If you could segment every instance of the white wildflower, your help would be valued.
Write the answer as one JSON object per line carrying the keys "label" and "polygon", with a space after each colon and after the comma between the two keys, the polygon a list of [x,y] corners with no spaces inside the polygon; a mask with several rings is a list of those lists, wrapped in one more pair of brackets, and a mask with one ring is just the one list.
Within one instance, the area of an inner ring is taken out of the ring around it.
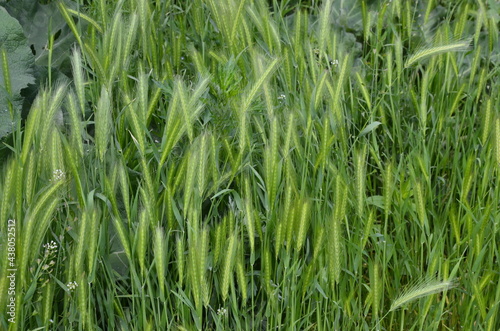
{"label": "white wildflower", "polygon": [[223,308],[219,308],[217,311],[217,313],[220,317],[222,315],[226,315],[227,313],[227,309],[222,307]]}
{"label": "white wildflower", "polygon": [[53,171],[53,174],[52,181],[57,181],[65,179],[65,174],[61,169],[57,169]]}
{"label": "white wildflower", "polygon": [[78,286],[77,282],[70,282],[66,285],[67,287],[70,291],[71,291],[75,290]]}
{"label": "white wildflower", "polygon": [[47,243],[43,245],[43,247],[49,250],[57,250],[57,246],[58,247],[56,242],[52,241],[49,242],[51,243]]}

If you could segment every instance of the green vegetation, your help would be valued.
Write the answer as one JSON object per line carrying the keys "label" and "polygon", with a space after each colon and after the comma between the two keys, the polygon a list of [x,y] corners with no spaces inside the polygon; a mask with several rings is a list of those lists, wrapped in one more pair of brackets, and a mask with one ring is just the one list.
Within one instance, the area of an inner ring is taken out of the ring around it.
{"label": "green vegetation", "polygon": [[[0,23],[15,27],[17,44],[1,43],[0,105],[15,125],[2,130],[0,198],[0,330],[498,330],[500,326],[500,100],[500,45],[499,41],[500,5],[495,1],[333,1],[195,0],[191,1],[129,0],[46,1],[28,10],[19,10],[30,1],[0,2]],[[37,65],[36,99],[28,102],[27,117],[21,118],[22,89],[33,81],[29,70]],[[31,30],[25,26],[36,13],[46,22],[45,31]],[[15,299],[15,323],[10,322],[8,303]],[[31,44],[33,59],[14,55],[28,52]],[[9,276],[15,266],[15,294]],[[36,52],[44,35],[43,54]]]}

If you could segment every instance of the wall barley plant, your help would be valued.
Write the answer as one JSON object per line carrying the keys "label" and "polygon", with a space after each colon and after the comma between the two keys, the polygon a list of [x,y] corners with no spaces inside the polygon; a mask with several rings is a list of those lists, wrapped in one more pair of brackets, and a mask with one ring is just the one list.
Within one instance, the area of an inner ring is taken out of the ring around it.
{"label": "wall barley plant", "polygon": [[108,83],[110,86],[113,79],[114,81],[114,75],[117,61],[112,64],[110,63],[112,59],[111,54],[115,55],[117,59],[121,59],[121,53],[122,31],[122,23],[123,19],[121,11],[117,10],[114,15],[113,21],[111,25],[111,29],[107,29],[107,30],[104,36],[104,43],[107,47],[105,61],[105,68],[109,68],[108,77]]}
{"label": "wall barley plant", "polygon": [[[139,107],[137,101],[133,101],[127,108],[128,112],[127,113],[132,125],[132,132],[130,133],[133,141],[134,141],[141,156],[145,154],[146,145],[145,138],[145,115]],[[109,122],[111,124],[111,117]]]}
{"label": "wall barley plant", "polygon": [[208,182],[206,167],[207,169],[207,159],[209,155],[207,152],[209,140],[208,142],[208,133],[204,133],[201,137],[199,143],[199,154],[198,163],[199,161],[198,170],[198,187],[199,197],[203,197],[205,190],[207,180]]}
{"label": "wall barley plant", "polygon": [[[128,30],[126,34],[124,46],[123,47],[121,63],[124,69],[129,66],[129,57],[131,53],[131,50],[134,44],[136,36],[138,24],[138,16],[136,12],[135,12],[130,15],[129,20],[127,26],[128,26]],[[122,73],[126,73],[125,69]]]}
{"label": "wall barley plant", "polygon": [[187,169],[185,181],[184,192],[184,196],[183,217],[186,218],[190,205],[193,199],[193,193],[195,190],[195,184],[197,172],[196,172],[198,164],[198,155],[199,151],[193,148],[186,157],[189,160],[187,164]]}
{"label": "wall barley plant", "polygon": [[211,191],[215,189],[220,178],[219,161],[219,146],[216,141],[216,134],[214,133],[209,135],[209,144],[210,152],[209,161],[210,159],[209,167],[211,172],[212,180],[212,184],[213,184],[210,190]]}
{"label": "wall barley plant", "polygon": [[327,157],[328,149],[333,141],[334,137],[335,136],[331,135],[330,124],[328,117],[329,116],[324,116],[322,129],[321,132],[321,143],[319,152],[315,164],[315,169],[317,169],[321,164],[321,168],[325,167]]}
{"label": "wall barley plant", "polygon": [[49,157],[51,166],[49,167],[52,171],[53,179],[57,178],[60,176],[64,176],[65,170],[63,159],[61,136],[58,129],[52,131],[49,135],[49,142],[50,150]]}
{"label": "wall barley plant", "polygon": [[417,215],[419,220],[422,227],[427,226],[427,215],[425,205],[425,195],[424,188],[421,180],[416,180],[414,189],[415,189],[414,194]]}
{"label": "wall barley plant", "polygon": [[431,47],[427,46],[424,46],[419,49],[413,54],[408,58],[405,64],[405,68],[409,67],[415,63],[429,57],[449,52],[462,52],[468,50],[470,46],[470,40],[464,40],[458,41],[448,43],[444,43],[440,45],[436,45]]}
{"label": "wall barley plant", "polygon": [[164,164],[172,149],[177,142],[179,140],[183,133],[182,119],[180,118],[178,111],[179,97],[175,92],[169,105],[168,113],[169,115],[166,121],[165,129],[164,129],[161,148],[162,152],[159,164],[160,168]]}
{"label": "wall barley plant", "polygon": [[269,247],[264,247],[263,252],[262,262],[263,266],[262,265],[263,271],[263,278],[262,280],[264,289],[269,293],[271,293],[271,282],[272,266],[271,251]]}
{"label": "wall barley plant", "polygon": [[89,223],[88,236],[89,234],[88,243],[87,253],[88,269],[88,275],[94,275],[96,268],[96,264],[97,247],[99,240],[100,220],[100,216],[98,208],[95,205],[90,216]]}
{"label": "wall barley plant", "polygon": [[89,211],[84,211],[82,217],[79,221],[79,225],[78,240],[73,261],[74,263],[74,269],[77,274],[85,272],[83,266],[84,260],[84,254],[87,249],[87,232],[90,227],[90,218]]}
{"label": "wall barley plant", "polygon": [[39,130],[36,126],[40,119],[42,111],[42,96],[38,95],[34,102],[29,115],[26,122],[25,127],[23,143],[22,148],[21,160],[24,165],[31,149],[35,133]]}
{"label": "wall barley plant", "polygon": [[121,162],[117,162],[115,166],[118,170],[119,185],[123,200],[127,217],[127,219],[130,219],[131,215],[130,199],[129,190],[129,183],[123,159],[122,158]]}
{"label": "wall barley plant", "polygon": [[163,301],[165,297],[165,288],[166,276],[165,278],[166,258],[167,238],[166,238],[162,227],[156,227],[154,235],[154,243],[153,248],[155,264],[157,275],[157,279],[160,289],[160,293]]}
{"label": "wall barley plant", "polygon": [[194,138],[194,132],[193,127],[191,122],[192,116],[192,111],[190,108],[188,97],[184,83],[179,79],[176,86],[177,90],[176,91],[179,97],[179,103],[180,107],[184,120],[184,125],[186,126],[186,130],[188,134],[189,139],[191,143]]}
{"label": "wall barley plant", "polygon": [[247,232],[250,245],[250,249],[253,255],[255,244],[255,227],[254,212],[252,204],[252,193],[250,187],[250,179],[246,177],[245,182],[245,215]]}
{"label": "wall barley plant", "polygon": [[53,282],[49,282],[45,287],[43,291],[42,300],[42,312],[43,310],[42,318],[43,324],[48,327],[52,314],[53,311],[52,302],[54,298],[55,289],[55,285]]}
{"label": "wall barley plant", "polygon": [[328,0],[324,2],[323,7],[320,12],[321,14],[319,20],[319,32],[318,36],[320,56],[322,56],[327,44],[328,28],[330,21],[332,6],[333,1],[332,0]]}
{"label": "wall barley plant", "polygon": [[301,208],[298,217],[297,239],[296,240],[296,251],[300,251],[305,241],[309,225],[311,215],[311,202],[306,199],[301,203]]}
{"label": "wall barley plant", "polygon": [[452,288],[456,286],[453,280],[442,281],[421,279],[414,284],[404,290],[399,297],[397,297],[392,303],[389,312],[393,311],[419,298],[427,296],[436,293],[442,292]]}
{"label": "wall barley plant", "polygon": [[346,205],[347,201],[347,189],[340,175],[338,173],[335,183],[335,203],[334,212],[329,224],[329,239],[330,239],[328,247],[328,272],[330,281],[332,285],[338,283],[342,267],[342,260],[341,258],[343,242],[342,233],[342,222],[345,216]]}
{"label": "wall barley plant", "polygon": [[[161,88],[157,86],[158,87],[155,87],[151,94],[152,96],[150,99],[147,111],[146,118],[146,122],[147,124],[151,123],[152,114],[156,111],[159,106],[158,105],[159,102],[163,92]],[[166,74],[162,79],[162,81],[165,81],[167,77],[166,78]]]}
{"label": "wall barley plant", "polygon": [[366,171],[366,147],[365,145],[359,150],[355,150],[354,156],[355,180],[355,187],[356,207],[356,211],[359,217],[363,218],[364,208],[365,193]]}
{"label": "wall barley plant", "polygon": [[202,277],[202,271],[205,267],[200,265],[200,257],[203,253],[200,251],[202,242],[203,241],[202,236],[203,236],[197,224],[193,224],[193,225],[189,232],[188,239],[188,248],[187,272],[189,283],[189,287],[191,290],[195,305],[197,311],[200,311],[202,303],[202,288],[200,280]]}
{"label": "wall barley plant", "polygon": [[42,235],[35,226],[38,222],[41,215],[41,211],[47,208],[47,204],[51,205],[54,200],[57,199],[57,195],[58,191],[65,182],[61,180],[55,183],[42,194],[34,205],[27,216],[27,220],[23,227],[22,239],[22,243],[19,255],[20,275],[21,280],[20,284],[24,285],[26,280],[26,269],[29,263],[29,256],[32,255],[32,251],[31,246],[32,242],[39,242]]}
{"label": "wall barley plant", "polygon": [[479,102],[479,101],[481,97],[484,93],[484,88],[486,83],[486,79],[488,72],[486,69],[487,68],[482,68],[480,73],[479,78],[477,85],[476,96],[476,103]]}
{"label": "wall barley plant", "polygon": [[[78,100],[78,107],[81,114],[84,115],[85,111],[85,85],[84,72],[82,66],[82,59],[80,51],[74,47],[71,59],[73,78],[73,82],[76,93]],[[71,116],[75,116],[73,115],[70,113]]]}
{"label": "wall barley plant", "polygon": [[96,141],[96,148],[97,154],[102,163],[104,160],[104,156],[107,150],[109,142],[109,137],[111,133],[112,125],[112,114],[111,116],[112,106],[111,97],[107,90],[104,86],[101,90],[101,94],[100,96],[95,115]]}
{"label": "wall barley plant", "polygon": [[198,281],[200,285],[201,289],[201,296],[203,304],[206,308],[209,304],[210,300],[210,285],[207,278],[206,269],[208,259],[209,247],[209,232],[208,228],[203,228],[201,231],[201,239],[199,244],[198,253],[198,258],[197,265],[199,269],[198,276]]}
{"label": "wall barley plant", "polygon": [[296,220],[298,212],[299,207],[296,203],[292,205],[292,201],[290,201],[290,208],[286,213],[284,216],[285,217],[286,231],[286,238],[285,236],[287,252],[290,252],[292,245],[292,243],[294,232],[297,228],[296,225]]}
{"label": "wall barley plant", "polygon": [[232,275],[234,258],[236,250],[236,236],[234,233],[230,235],[227,247],[227,253],[224,260],[223,265],[221,278],[221,286],[220,284],[221,292],[221,297],[224,302],[227,298]]}
{"label": "wall barley plant", "polygon": [[54,125],[54,120],[56,113],[62,110],[60,108],[66,94],[67,84],[63,81],[59,81],[55,84],[54,91],[51,96],[47,101],[47,103],[42,106],[42,113],[44,114],[45,120],[43,121],[40,136],[40,142],[41,144],[40,149],[46,152],[50,149],[48,148],[49,140],[49,133],[53,131]]}
{"label": "wall barley plant", "polygon": [[37,216],[37,225],[36,223],[37,232],[32,237],[32,241],[28,244],[32,249],[29,256],[29,260],[33,261],[38,253],[38,248],[42,246],[42,241],[46,233],[49,228],[51,221],[54,221],[53,215],[59,202],[57,199],[54,199],[45,207],[43,213]]}
{"label": "wall barley plant", "polygon": [[141,158],[141,167],[143,170],[142,177],[144,178],[145,188],[140,190],[143,206],[149,220],[150,224],[154,227],[158,226],[158,222],[156,212],[156,208],[154,207],[155,197],[155,193],[156,191],[153,183],[150,169],[144,158]]}
{"label": "wall barley plant", "polygon": [[[21,35],[11,40],[9,20],[1,20],[0,130],[0,329],[113,330],[310,330],[383,330],[499,329],[498,304],[500,297],[498,226],[500,127],[498,116],[498,20],[495,1],[347,1],[161,1],[87,0],[68,3],[38,5],[26,12],[17,1],[7,1],[0,14],[15,17],[18,30],[50,31],[32,44]],[[55,241],[60,249],[51,262],[39,252],[43,242]],[[9,322],[10,297],[16,299],[16,324]],[[14,295],[9,294],[10,268],[17,269]],[[405,290],[403,284],[415,282],[424,270],[430,277]],[[25,119],[9,125],[14,116]],[[447,291],[459,284],[462,291]],[[16,218],[15,228],[6,220]]]}
{"label": "wall barley plant", "polygon": [[426,71],[425,71],[423,76],[422,83],[421,95],[420,97],[421,101],[419,109],[419,119],[421,127],[422,132],[425,133],[427,126],[427,111],[428,113],[427,104],[427,97],[428,91],[429,77],[430,71],[428,70]]}
{"label": "wall barley plant", "polygon": [[391,213],[391,209],[393,197],[392,198],[395,187],[393,170],[394,172],[394,160],[391,159],[386,162],[385,168],[383,172],[383,188],[384,206],[385,222],[387,222],[388,218]]}
{"label": "wall barley plant", "polygon": [[492,142],[494,151],[495,159],[495,160],[497,167],[500,167],[500,116],[497,115],[497,116],[494,122],[494,138],[495,138]]}
{"label": "wall barley plant", "polygon": [[148,244],[147,239],[149,235],[149,226],[150,220],[148,219],[148,215],[145,210],[141,210],[139,217],[139,223],[137,231],[137,235],[135,240],[135,244],[137,252],[137,257],[139,264],[142,276],[145,276],[146,270],[146,255]]}
{"label": "wall barley plant", "polygon": [[323,252],[323,245],[325,234],[325,228],[321,227],[320,227],[315,236],[313,246],[313,256],[312,254],[313,261],[316,261],[319,257],[321,252]]}
{"label": "wall barley plant", "polygon": [[285,220],[279,219],[275,225],[275,253],[277,256],[282,247],[285,235],[286,228],[286,224]]}
{"label": "wall barley plant", "polygon": [[73,92],[70,92],[66,98],[68,111],[70,119],[71,125],[71,141],[73,148],[77,149],[79,157],[83,157],[84,153],[83,146],[83,134],[80,115],[77,109],[77,105],[75,96]]}
{"label": "wall barley plant", "polygon": [[[18,170],[16,166],[17,165],[15,160],[10,160],[7,165],[7,167],[2,189],[3,192],[1,202],[0,217],[2,217],[2,220],[6,220],[10,212],[12,205],[11,200],[14,190],[14,186],[16,183],[16,179]],[[2,233],[6,233],[6,223],[3,221],[1,224]]]}
{"label": "wall barley plant", "polygon": [[242,258],[242,254],[238,254],[239,256],[238,260],[236,263],[236,272],[238,281],[238,285],[240,289],[243,302],[244,304],[248,297],[247,281],[244,266],[244,262]]}
{"label": "wall barley plant", "polygon": [[91,325],[91,322],[89,320],[91,316],[88,309],[89,302],[87,301],[88,295],[88,284],[86,275],[83,270],[76,270],[77,279],[77,298],[78,308],[80,312],[82,318],[79,323],[83,329],[87,325]]}
{"label": "wall barley plant", "polygon": [[375,320],[377,320],[379,315],[381,297],[382,293],[382,281],[380,278],[380,274],[379,265],[376,261],[373,265],[372,276],[372,280],[371,282],[372,286],[371,290],[372,296],[372,309]]}
{"label": "wall barley plant", "polygon": [[223,221],[219,223],[216,227],[215,231],[213,249],[213,264],[215,268],[219,263],[223,246],[223,240],[225,241],[226,239],[225,226],[227,222],[227,216],[224,216],[224,217]]}
{"label": "wall barley plant", "polygon": [[24,191],[23,182],[24,171],[23,167],[20,166],[20,163],[18,159],[17,161],[17,171],[15,180],[15,189],[13,193],[15,200],[15,211],[13,216],[17,218],[18,219],[22,219],[23,215],[23,195]]}
{"label": "wall barley plant", "polygon": [[185,251],[185,246],[183,236],[178,236],[176,240],[176,259],[177,257],[176,263],[178,274],[178,284],[182,289],[184,278],[184,269],[185,261],[184,257]]}
{"label": "wall barley plant", "polygon": [[493,99],[489,98],[486,102],[484,113],[481,138],[481,142],[483,146],[485,145],[488,138],[489,138],[492,119],[493,114],[492,113],[492,100]]}
{"label": "wall barley plant", "polygon": [[128,234],[128,231],[123,224],[121,219],[120,219],[115,216],[113,218],[112,216],[113,224],[117,232],[120,242],[124,249],[126,255],[130,263],[134,261],[133,257],[132,259],[132,254],[130,246],[130,242]]}
{"label": "wall barley plant", "polygon": [[[23,184],[24,190],[24,199],[28,205],[31,205],[33,200],[32,200],[35,194],[35,188],[37,168],[36,167],[37,165],[35,157],[35,152],[31,149],[31,151],[24,169],[24,186]],[[5,196],[5,191],[4,194]]]}
{"label": "wall barley plant", "polygon": [[266,181],[267,191],[269,199],[269,203],[270,211],[274,210],[274,206],[276,198],[279,182],[280,175],[279,170],[279,150],[278,146],[279,142],[278,121],[274,116],[270,120],[270,137],[268,141],[269,145],[268,145],[266,150],[264,163],[266,166]]}

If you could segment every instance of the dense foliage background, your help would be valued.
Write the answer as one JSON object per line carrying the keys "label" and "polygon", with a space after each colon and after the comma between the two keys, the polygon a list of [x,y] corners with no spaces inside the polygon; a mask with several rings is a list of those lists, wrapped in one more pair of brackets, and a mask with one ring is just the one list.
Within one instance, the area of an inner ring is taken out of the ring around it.
{"label": "dense foliage background", "polygon": [[[41,1],[0,1],[0,158],[2,173],[0,180],[0,330],[275,330],[496,330],[500,329],[499,209],[500,193],[499,32],[500,4],[494,0],[464,1],[397,1],[131,0]],[[15,316],[6,305],[15,299]],[[15,265],[14,283],[7,277]]]}

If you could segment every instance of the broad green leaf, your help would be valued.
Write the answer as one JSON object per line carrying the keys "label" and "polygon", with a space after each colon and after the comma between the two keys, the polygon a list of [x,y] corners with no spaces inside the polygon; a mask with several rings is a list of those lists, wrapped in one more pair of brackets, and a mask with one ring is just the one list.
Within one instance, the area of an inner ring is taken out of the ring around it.
{"label": "broad green leaf", "polygon": [[361,137],[369,133],[377,128],[382,123],[378,121],[374,121],[368,125],[361,131],[359,136]]}
{"label": "broad green leaf", "polygon": [[[35,56],[35,63],[38,65],[47,66],[49,51],[47,47],[49,42],[50,35],[54,35],[54,44],[52,50],[52,54],[51,67],[58,67],[69,58],[69,52],[71,45],[75,42],[75,38],[59,10],[56,1],[46,4],[42,4],[38,1],[26,0],[16,0],[7,3],[6,8],[9,13],[19,21],[29,42],[29,45]],[[77,9],[77,4],[71,1],[64,1],[65,6],[71,9]]]}
{"label": "broad green leaf", "polygon": [[379,195],[374,195],[376,196],[371,196],[366,198],[366,203],[369,205],[373,205],[379,208],[384,209],[384,197]]}
{"label": "broad green leaf", "polygon": [[[13,114],[17,114],[21,111],[22,99],[20,94],[21,90],[34,81],[32,68],[34,59],[21,26],[17,20],[9,15],[3,7],[0,7],[0,59],[1,63],[0,70],[0,139],[12,132],[14,120]],[[8,81],[5,80],[7,73],[3,68],[8,68]],[[10,107],[9,103],[12,105],[13,115],[9,112]],[[5,59],[7,63],[3,63]]]}

